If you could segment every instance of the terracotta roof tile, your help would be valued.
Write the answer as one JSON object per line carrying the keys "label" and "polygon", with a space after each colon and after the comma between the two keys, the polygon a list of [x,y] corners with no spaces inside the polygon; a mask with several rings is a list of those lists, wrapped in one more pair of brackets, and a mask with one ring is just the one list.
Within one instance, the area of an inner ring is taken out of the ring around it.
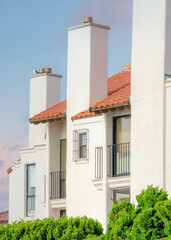
{"label": "terracotta roof tile", "polygon": [[[10,174],[12,171],[12,166],[10,166],[7,170],[7,174]],[[21,160],[22,159],[18,159],[17,162],[20,162]]]}
{"label": "terracotta roof tile", "polygon": [[0,212],[0,223],[8,222],[8,211],[9,210]]}
{"label": "terracotta roof tile", "polygon": [[10,174],[12,171],[12,167],[9,167],[7,170],[7,174]]}
{"label": "terracotta roof tile", "polygon": [[88,117],[90,117],[102,115],[103,114],[98,114],[94,112],[91,112],[90,110],[86,110],[84,111],[79,113],[72,117],[72,120],[75,119],[83,118]]}
{"label": "terracotta roof tile", "polygon": [[[109,78],[108,79],[108,97],[104,99],[97,103],[88,110],[83,111],[72,117],[72,119],[76,119],[85,117],[96,116],[97,114],[98,113],[93,113],[92,110],[98,108],[111,106],[123,104],[127,102],[129,100],[130,96],[130,92],[131,72],[131,65],[127,65],[122,67],[122,72],[119,73]],[[64,101],[59,103],[36,115],[34,117],[30,118],[30,122],[33,123],[37,123],[41,122],[38,120],[43,120],[52,118],[62,117],[66,117],[66,100]]]}
{"label": "terracotta roof tile", "polygon": [[93,105],[94,106],[91,106],[89,110],[86,110],[80,113],[79,113],[72,117],[73,121],[75,119],[93,116],[98,115],[100,115],[92,111],[96,111],[97,109],[110,107],[125,104],[129,101],[130,97],[130,93],[131,75],[131,65],[127,65],[122,67],[122,72],[119,73],[109,78],[108,79],[108,97],[107,97]]}
{"label": "terracotta roof tile", "polygon": [[66,100],[64,101],[59,103],[49,108],[44,111],[43,111],[36,115],[31,118],[30,119],[31,124],[32,122],[45,119],[54,118],[61,117],[65,116],[66,112]]}
{"label": "terracotta roof tile", "polygon": [[95,111],[97,109],[105,108],[115,106],[122,105],[128,103],[128,102],[130,98],[130,85],[126,86],[122,88],[116,92],[112,94],[100,101],[95,104],[91,107],[91,111]]}
{"label": "terracotta roof tile", "polygon": [[108,79],[108,95],[110,95],[116,92],[120,89],[124,88],[126,86],[130,85],[131,79],[131,71],[124,71],[126,72],[121,72],[109,78]]}

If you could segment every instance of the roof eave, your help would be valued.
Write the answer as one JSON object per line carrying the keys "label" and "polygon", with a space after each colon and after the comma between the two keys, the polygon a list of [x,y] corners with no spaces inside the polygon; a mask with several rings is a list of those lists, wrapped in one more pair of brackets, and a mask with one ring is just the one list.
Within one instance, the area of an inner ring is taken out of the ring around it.
{"label": "roof eave", "polygon": [[34,120],[30,120],[30,123],[36,124],[36,125],[40,123],[52,122],[61,120],[65,120],[66,118],[66,112],[64,115],[58,116],[47,118],[38,119]]}
{"label": "roof eave", "polygon": [[130,109],[130,100],[127,100],[127,102],[123,104],[109,106],[101,108],[91,109],[92,113],[93,112],[105,113],[109,111],[121,110],[126,109]]}

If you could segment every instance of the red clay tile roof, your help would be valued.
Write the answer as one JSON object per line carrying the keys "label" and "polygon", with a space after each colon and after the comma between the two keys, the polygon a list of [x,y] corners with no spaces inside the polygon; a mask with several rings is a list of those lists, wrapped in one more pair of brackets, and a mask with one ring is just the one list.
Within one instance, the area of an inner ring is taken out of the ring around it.
{"label": "red clay tile roof", "polygon": [[10,174],[12,171],[12,167],[9,167],[7,170],[7,174]]}
{"label": "red clay tile roof", "polygon": [[[7,170],[7,174],[10,174],[12,171],[12,166],[10,166]],[[18,159],[17,162],[20,162],[21,160],[22,159]]]}
{"label": "red clay tile roof", "polygon": [[3,223],[8,222],[8,211],[9,210],[0,212],[0,223]]}
{"label": "red clay tile roof", "polygon": [[95,116],[100,115],[97,113],[92,111],[97,111],[97,109],[105,108],[109,108],[115,106],[126,104],[130,105],[129,104],[130,94],[131,74],[131,65],[127,65],[122,67],[122,72],[119,73],[109,78],[108,79],[108,97],[107,97],[90,107],[90,109],[79,113],[72,117],[73,120],[76,119],[93,116]]}
{"label": "red clay tile roof", "polygon": [[128,104],[129,106],[130,92],[130,85],[129,85],[127,86],[126,86],[122,88],[116,92],[112,94],[100,101],[95,104],[91,107],[91,111],[96,111],[97,109],[108,108],[115,106],[119,106],[121,105]]}
{"label": "red clay tile roof", "polygon": [[[130,97],[130,92],[131,72],[131,65],[127,65],[122,67],[122,72],[119,73],[109,78],[108,79],[108,97],[104,99],[97,103],[88,110],[83,111],[72,117],[72,119],[76,119],[86,117],[96,116],[98,114],[91,112],[94,110],[102,107],[104,108],[117,105],[126,104]],[[64,101],[59,103],[38,114],[31,118],[30,117],[30,122],[33,123],[38,123],[42,121],[39,120],[46,121],[44,120],[66,117],[66,100]]]}
{"label": "red clay tile roof", "polygon": [[75,119],[83,118],[97,116],[102,115],[102,113],[98,114],[100,113],[91,112],[90,110],[86,110],[84,111],[79,113],[72,117],[72,120]]}
{"label": "red clay tile roof", "polygon": [[59,103],[45,110],[31,118],[30,117],[30,122],[32,123],[37,121],[39,122],[41,120],[49,119],[53,119],[61,117],[62,119],[62,117],[66,117],[66,100],[64,101]]}
{"label": "red clay tile roof", "polygon": [[108,95],[110,95],[116,92],[120,89],[124,88],[126,86],[130,85],[131,79],[131,71],[123,71],[125,72],[121,72],[109,78],[108,79]]}

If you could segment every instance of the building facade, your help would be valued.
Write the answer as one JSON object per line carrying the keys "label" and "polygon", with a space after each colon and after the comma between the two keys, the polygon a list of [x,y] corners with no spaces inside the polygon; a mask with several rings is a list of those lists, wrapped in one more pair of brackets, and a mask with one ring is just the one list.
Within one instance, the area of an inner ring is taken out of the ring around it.
{"label": "building facade", "polygon": [[12,167],[8,169],[9,177],[9,223],[21,219],[27,220],[32,219],[50,217],[58,218],[62,215],[73,216],[73,217],[86,215],[100,221],[105,231],[108,220],[107,215],[112,207],[113,199],[118,201],[129,198],[135,203],[135,196],[144,188],[152,184],[163,188],[171,194],[171,157],[170,147],[171,133],[170,121],[171,115],[171,87],[171,72],[170,15],[171,5],[168,0],[134,0],[132,59],[132,65],[123,66],[121,72],[107,79],[108,55],[108,33],[110,27],[94,23],[91,18],[85,18],[83,24],[68,29],[67,100],[60,102],[60,83],[62,76],[51,72],[49,68],[41,69],[30,78],[30,114],[29,137],[29,147],[20,150],[21,159],[15,162]]}

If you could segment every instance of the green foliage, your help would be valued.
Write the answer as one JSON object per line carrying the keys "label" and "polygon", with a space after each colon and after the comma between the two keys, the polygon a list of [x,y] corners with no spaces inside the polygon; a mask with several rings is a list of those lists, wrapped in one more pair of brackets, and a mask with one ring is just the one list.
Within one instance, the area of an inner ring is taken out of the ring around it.
{"label": "green foliage", "polygon": [[122,203],[115,203],[112,208],[112,209],[109,214],[109,222],[106,234],[106,239],[126,239],[127,235],[130,230],[130,226],[131,227],[133,223],[134,215],[133,215],[135,207],[131,204],[129,200],[125,201],[120,202]]}
{"label": "green foliage", "polygon": [[2,224],[0,227],[0,239],[5,240],[20,240],[18,239],[24,240],[28,239],[43,240],[47,239],[48,240],[59,239],[63,240],[82,239],[86,239],[87,236],[90,235],[98,236],[102,234],[103,230],[101,224],[97,221],[94,220],[90,218],[88,219],[85,215],[84,217],[70,218],[63,217],[59,219],[55,220],[53,218],[49,218],[41,220],[38,219],[34,221],[26,221],[28,222],[21,221],[17,222],[19,223],[14,222],[13,224],[8,224],[5,228]]}
{"label": "green foliage", "polygon": [[171,236],[171,200],[168,200],[164,201],[156,203],[155,208],[157,212],[157,216],[163,221],[164,225],[164,231],[167,236]]}
{"label": "green foliage", "polygon": [[88,235],[89,236],[85,239],[87,240],[105,240],[105,235],[95,236],[97,235]]}
{"label": "green foliage", "polygon": [[166,192],[161,189],[150,186],[145,190],[143,190],[136,198],[138,203],[137,208],[127,200],[120,203],[119,204],[115,202],[109,214],[109,221],[106,234],[102,236],[103,230],[101,224],[97,221],[85,217],[69,218],[63,217],[59,219],[55,220],[51,218],[41,220],[29,221],[25,222],[21,221],[17,223],[9,224],[5,227],[0,224],[0,239],[5,240],[27,240],[31,239],[36,240],[54,240],[52,239],[67,240],[77,239],[96,240],[152,240],[156,239],[171,240],[171,200],[168,200],[168,196]]}
{"label": "green foliage", "polygon": [[138,204],[136,208],[133,204],[131,204],[129,200],[122,202],[118,204],[115,202],[109,214],[109,222],[106,234],[105,239],[110,240],[114,240],[112,239],[119,240],[147,240],[160,239],[165,237],[169,237],[171,234],[171,200],[168,200],[168,196],[167,192],[163,191],[156,187],[156,188],[152,186],[148,186],[146,190],[142,190],[142,192],[136,197]]}
{"label": "green foliage", "polygon": [[140,194],[136,196],[136,199],[138,203],[137,208],[138,211],[141,211],[147,208],[154,207],[157,202],[163,201],[168,199],[168,195],[167,192],[163,191],[163,189],[158,190],[160,189],[158,187],[148,186],[146,190],[142,190]]}

